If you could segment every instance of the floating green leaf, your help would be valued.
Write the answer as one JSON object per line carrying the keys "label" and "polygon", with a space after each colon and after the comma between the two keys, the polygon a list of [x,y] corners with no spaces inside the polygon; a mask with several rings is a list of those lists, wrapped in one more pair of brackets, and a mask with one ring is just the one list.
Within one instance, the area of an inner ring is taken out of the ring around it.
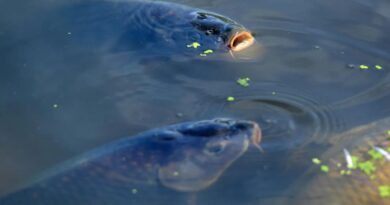
{"label": "floating green leaf", "polygon": [[367,161],[365,162],[361,162],[358,164],[358,168],[363,172],[368,175],[372,174],[376,169],[376,168],[373,162],[371,161]]}
{"label": "floating green leaf", "polygon": [[235,100],[235,98],[231,96],[229,96],[228,98],[227,96],[227,101],[230,102],[236,101]]}
{"label": "floating green leaf", "polygon": [[359,158],[356,156],[352,155],[351,157],[352,161],[352,166],[347,168],[353,169],[356,169],[358,166],[359,162]]}
{"label": "floating green leaf", "polygon": [[209,49],[207,50],[206,50],[202,53],[206,54],[210,54],[213,53],[213,50]]}
{"label": "floating green leaf", "polygon": [[378,189],[379,193],[381,197],[390,197],[390,186],[388,185],[382,185],[384,186],[379,186]]}
{"label": "floating green leaf", "polygon": [[363,70],[369,69],[369,66],[365,65],[360,65],[359,68]]}
{"label": "floating green leaf", "polygon": [[313,158],[312,161],[314,164],[320,164],[321,162],[321,160],[317,158]]}
{"label": "floating green leaf", "polygon": [[375,65],[375,68],[378,70],[382,70],[384,68],[380,65]]}
{"label": "floating green leaf", "polygon": [[196,42],[194,42],[186,46],[189,48],[195,48],[195,49],[201,46],[200,43]]}
{"label": "floating green leaf", "polygon": [[321,171],[322,171],[326,173],[329,172],[329,167],[326,165],[321,165],[321,169],[320,167]]}
{"label": "floating green leaf", "polygon": [[249,85],[250,78],[246,77],[247,78],[239,78],[236,82],[240,85],[244,87],[248,87]]}
{"label": "floating green leaf", "polygon": [[381,153],[374,149],[370,149],[368,152],[368,153],[371,157],[372,159],[376,160],[383,159],[383,155]]}

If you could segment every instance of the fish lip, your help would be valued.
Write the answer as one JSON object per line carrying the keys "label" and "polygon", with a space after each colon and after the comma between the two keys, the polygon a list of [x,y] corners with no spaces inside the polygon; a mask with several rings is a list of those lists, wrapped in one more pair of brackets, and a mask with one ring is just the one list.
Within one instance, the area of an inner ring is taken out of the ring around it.
{"label": "fish lip", "polygon": [[252,34],[248,31],[239,31],[235,33],[234,33],[230,39],[229,38],[228,46],[231,50],[237,52],[245,49],[251,46],[255,41],[255,39]]}
{"label": "fish lip", "polygon": [[251,138],[253,144],[258,145],[260,144],[262,136],[261,134],[261,130],[258,124],[253,122],[253,130]]}

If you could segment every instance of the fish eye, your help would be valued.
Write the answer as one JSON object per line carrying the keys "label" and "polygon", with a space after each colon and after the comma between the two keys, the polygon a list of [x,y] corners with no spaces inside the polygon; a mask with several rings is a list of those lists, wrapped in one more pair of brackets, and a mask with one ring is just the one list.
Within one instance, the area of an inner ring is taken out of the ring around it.
{"label": "fish eye", "polygon": [[233,29],[231,27],[227,27],[225,30],[225,32],[231,32]]}
{"label": "fish eye", "polygon": [[218,35],[220,33],[218,29],[212,28],[213,29],[209,29],[205,31],[205,34],[208,35]]}

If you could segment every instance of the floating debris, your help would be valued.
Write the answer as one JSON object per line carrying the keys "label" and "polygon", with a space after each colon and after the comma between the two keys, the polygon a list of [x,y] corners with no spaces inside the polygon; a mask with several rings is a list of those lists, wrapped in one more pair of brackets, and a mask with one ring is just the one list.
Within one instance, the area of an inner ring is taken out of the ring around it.
{"label": "floating debris", "polygon": [[207,50],[206,50],[202,53],[206,54],[210,54],[213,53],[213,50],[209,49]]}
{"label": "floating debris", "polygon": [[270,94],[275,95],[276,95],[276,92],[273,92]]}
{"label": "floating debris", "polygon": [[246,77],[247,78],[241,78],[237,79],[237,81],[236,82],[240,85],[244,87],[248,87],[249,85],[250,78]]}
{"label": "floating debris", "polygon": [[359,66],[360,69],[365,70],[369,69],[369,66],[365,65],[364,66],[363,64]]}
{"label": "floating debris", "polygon": [[206,56],[208,55],[206,54],[210,54],[214,52],[213,50],[209,49],[206,50],[202,52],[204,53],[198,54],[203,57]]}
{"label": "floating debris", "polygon": [[351,63],[350,63],[346,65],[347,68],[354,69],[356,68],[356,65]]}
{"label": "floating debris", "polygon": [[173,171],[173,176],[179,176],[179,172],[175,171],[174,173]]}
{"label": "floating debris", "polygon": [[60,106],[57,104],[53,104],[52,108],[53,107],[54,108],[58,108]]}
{"label": "floating debris", "polygon": [[375,68],[378,70],[382,70],[384,68],[380,65],[375,65]]}
{"label": "floating debris", "polygon": [[374,148],[377,152],[378,153],[379,153],[382,158],[382,156],[385,157],[389,162],[390,160],[390,153],[383,149],[379,147],[374,147]]}
{"label": "floating debris", "polygon": [[382,185],[384,186],[380,186],[378,187],[379,195],[382,197],[390,197],[390,186],[388,185]]}
{"label": "floating debris", "polygon": [[321,164],[321,160],[317,158],[313,158],[312,161],[314,164]]}
{"label": "floating debris", "polygon": [[352,169],[354,167],[354,163],[353,162],[352,157],[347,149],[344,148],[343,152],[344,151],[345,158],[347,163],[347,167],[350,169]]}
{"label": "floating debris", "polygon": [[367,154],[371,156],[371,158],[375,160],[379,159],[383,159],[383,155],[377,150],[379,148],[375,147],[374,148],[369,150],[367,153]]}
{"label": "floating debris", "polygon": [[321,171],[325,172],[325,173],[329,172],[329,167],[326,165],[321,165]]}
{"label": "floating debris", "polygon": [[358,165],[358,168],[363,172],[368,175],[371,175],[376,169],[376,167],[372,161],[368,161],[364,162],[360,162]]}
{"label": "floating debris", "polygon": [[235,100],[235,98],[231,96],[229,96],[228,98],[227,96],[227,101],[230,102],[236,101]]}
{"label": "floating debris", "polygon": [[138,192],[138,190],[134,188],[131,190],[132,194],[137,194]]}
{"label": "floating debris", "polygon": [[187,45],[188,48],[195,48],[195,49],[201,46],[200,43],[196,42],[194,42],[192,43]]}

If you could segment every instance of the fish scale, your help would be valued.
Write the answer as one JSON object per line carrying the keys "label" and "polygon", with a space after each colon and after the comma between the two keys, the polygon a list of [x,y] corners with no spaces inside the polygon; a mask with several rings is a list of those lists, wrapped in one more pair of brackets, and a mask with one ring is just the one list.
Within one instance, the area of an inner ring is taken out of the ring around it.
{"label": "fish scale", "polygon": [[[126,137],[88,152],[76,158],[57,166],[33,182],[26,185],[19,190],[0,199],[0,205],[57,205],[108,204],[115,205],[139,203],[141,201],[151,204],[155,203],[160,204],[162,199],[171,200],[177,200],[187,192],[195,192],[206,188],[216,182],[226,169],[246,151],[249,143],[257,145],[260,141],[260,131],[256,123],[248,121],[225,119],[215,119],[177,124],[150,131],[131,137]],[[134,194],[139,192],[144,194]]]}

